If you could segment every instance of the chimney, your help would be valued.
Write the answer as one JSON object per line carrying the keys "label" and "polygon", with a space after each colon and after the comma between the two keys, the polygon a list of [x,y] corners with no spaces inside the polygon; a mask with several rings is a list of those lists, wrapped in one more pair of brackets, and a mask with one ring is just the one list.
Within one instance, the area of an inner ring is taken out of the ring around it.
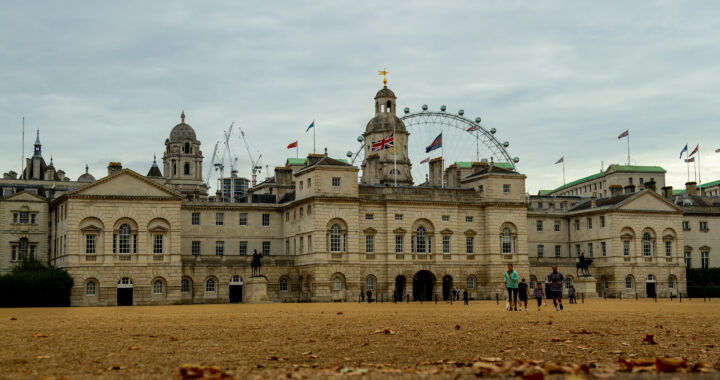
{"label": "chimney", "polygon": [[471,174],[473,174],[479,172],[482,168],[487,166],[487,160],[484,160],[484,163],[483,161],[479,162],[474,162],[472,163]]}
{"label": "chimney", "polygon": [[108,165],[107,170],[108,168],[108,176],[109,176],[118,172],[122,170],[122,164],[119,162],[110,162]]}
{"label": "chimney", "polygon": [[697,195],[697,186],[696,182],[688,182],[685,184],[686,190],[686,194],[689,195],[693,196]]}
{"label": "chimney", "polygon": [[651,181],[645,182],[644,187],[645,185],[645,189],[650,190],[654,192],[656,192],[656,182],[653,180],[649,180]]}
{"label": "chimney", "polygon": [[3,174],[3,179],[17,179],[17,173],[13,171],[9,171],[9,172]]}
{"label": "chimney", "polygon": [[292,169],[289,167],[275,167],[275,182],[279,185],[292,185]]}
{"label": "chimney", "polygon": [[673,195],[673,187],[671,186],[664,186],[666,187],[662,187],[662,193],[663,197],[670,199]]}
{"label": "chimney", "polygon": [[635,192],[635,186],[633,185],[628,185],[624,187],[625,191],[625,194],[630,194]]}
{"label": "chimney", "polygon": [[316,164],[317,162],[326,157],[326,155],[324,154],[320,154],[310,153],[307,157],[307,166],[311,166]]}
{"label": "chimney", "polygon": [[621,194],[623,189],[621,185],[614,184],[609,186],[610,190],[610,195],[613,196],[619,195]]}
{"label": "chimney", "polygon": [[430,186],[436,187],[440,187],[442,184],[443,167],[442,166],[442,157],[437,157],[430,160],[428,166],[429,164],[429,182]]}
{"label": "chimney", "polygon": [[597,193],[594,192],[591,197],[591,201],[590,199],[591,204],[591,208],[595,208],[596,207],[596,203]]}

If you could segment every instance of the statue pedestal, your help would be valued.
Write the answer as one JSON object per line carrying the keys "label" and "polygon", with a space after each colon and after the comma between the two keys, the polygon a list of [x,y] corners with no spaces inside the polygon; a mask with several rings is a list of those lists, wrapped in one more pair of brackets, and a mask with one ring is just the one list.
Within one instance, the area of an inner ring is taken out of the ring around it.
{"label": "statue pedestal", "polygon": [[267,279],[263,276],[258,277],[251,277],[247,278],[244,282],[245,300],[246,303],[262,303],[269,302],[267,294]]}
{"label": "statue pedestal", "polygon": [[591,277],[578,277],[573,279],[573,283],[576,293],[576,298],[579,299],[581,298],[581,293],[583,293],[586,299],[590,298],[590,299],[599,297],[596,289],[597,283],[594,277],[590,276]]}

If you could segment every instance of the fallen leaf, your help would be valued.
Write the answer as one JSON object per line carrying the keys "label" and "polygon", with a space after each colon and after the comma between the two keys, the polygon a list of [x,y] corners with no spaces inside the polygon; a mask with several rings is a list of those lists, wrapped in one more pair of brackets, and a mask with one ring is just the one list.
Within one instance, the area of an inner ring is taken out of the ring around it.
{"label": "fallen leaf", "polygon": [[342,315],[345,313],[341,311],[336,313],[338,314],[336,315]]}
{"label": "fallen leaf", "polygon": [[459,324],[456,324],[455,326],[455,330],[459,330],[461,328]]}
{"label": "fallen leaf", "polygon": [[31,335],[35,338],[45,338],[51,336],[47,334],[44,334],[36,332]]}
{"label": "fallen leaf", "polygon": [[52,356],[48,355],[41,355],[36,357],[38,359],[48,359]]}
{"label": "fallen leaf", "polygon": [[497,362],[501,362],[502,360],[502,358],[496,357],[481,357],[477,359],[479,360],[478,361],[494,363]]}
{"label": "fallen leaf", "polygon": [[655,361],[655,368],[660,372],[676,372],[679,368],[688,368],[687,362],[681,358],[658,357]]}
{"label": "fallen leaf", "polygon": [[647,334],[645,338],[643,340],[644,343],[648,343],[652,345],[657,344],[657,343],[654,339],[654,335],[650,334]]}
{"label": "fallen leaf", "polygon": [[13,321],[18,319],[15,317],[11,317],[10,320]]}
{"label": "fallen leaf", "polygon": [[170,341],[177,341],[180,339],[175,336],[171,336],[170,339]]}

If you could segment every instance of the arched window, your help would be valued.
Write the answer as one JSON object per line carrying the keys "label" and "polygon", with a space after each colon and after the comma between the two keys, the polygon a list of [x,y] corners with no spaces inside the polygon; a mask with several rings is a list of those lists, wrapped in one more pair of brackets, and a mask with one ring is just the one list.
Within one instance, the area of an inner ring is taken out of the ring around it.
{"label": "arched window", "polygon": [[187,141],[184,146],[184,153],[191,153],[190,150],[190,145]]}
{"label": "arched window", "polygon": [[466,288],[469,289],[474,289],[475,287],[475,279],[472,277],[468,277],[466,281]]}
{"label": "arched window", "polygon": [[427,238],[426,231],[424,227],[421,226],[417,228],[416,243],[416,252],[420,254],[425,253],[427,249]]}
{"label": "arched window", "polygon": [[281,280],[280,278],[279,288],[280,286],[280,291],[287,292],[288,290],[288,279],[286,278],[282,278]]}
{"label": "arched window", "polygon": [[215,292],[216,290],[216,284],[214,279],[211,278],[206,281],[206,292]]}
{"label": "arched window", "polygon": [[392,104],[390,100],[388,100],[386,106],[386,112],[391,112],[392,110]]}
{"label": "arched window", "polygon": [[643,248],[643,256],[652,256],[652,242],[650,234],[646,232],[646,233],[643,234],[642,242]]}
{"label": "arched window", "polygon": [[181,282],[181,293],[189,293],[190,291],[190,284],[189,280],[185,279],[184,278]]}
{"label": "arched window", "polygon": [[632,289],[633,287],[633,281],[632,277],[626,277],[625,283],[626,287],[626,289]]}
{"label": "arched window", "polygon": [[88,296],[95,296],[96,294],[96,290],[97,286],[96,282],[92,281],[88,281],[85,286],[85,295]]}
{"label": "arched window", "polygon": [[333,224],[330,230],[330,252],[341,252],[342,246],[342,240],[341,229],[338,224]]}
{"label": "arched window", "polygon": [[502,235],[501,248],[503,254],[512,254],[514,250],[514,237],[511,232],[510,228],[507,227],[502,230]]}
{"label": "arched window", "polygon": [[375,281],[373,277],[370,276],[366,278],[366,289],[369,290],[374,290],[375,288]]}
{"label": "arched window", "polygon": [[334,277],[332,283],[332,287],[333,291],[338,291],[342,290],[342,281],[340,277]]}
{"label": "arched window", "polygon": [[153,294],[163,294],[163,284],[162,280],[158,280],[155,280],[153,284]]}
{"label": "arched window", "polygon": [[609,287],[609,281],[607,277],[604,277],[603,280],[603,287],[604,289],[608,289]]}
{"label": "arched window", "polygon": [[566,278],[565,281],[565,288],[568,289],[569,289],[572,284],[572,279],[570,278]]}
{"label": "arched window", "polygon": [[131,227],[127,224],[122,224],[118,230],[118,252],[122,254],[126,254],[130,253]]}
{"label": "arched window", "polygon": [[190,165],[189,163],[185,163],[184,166],[184,175],[190,175]]}

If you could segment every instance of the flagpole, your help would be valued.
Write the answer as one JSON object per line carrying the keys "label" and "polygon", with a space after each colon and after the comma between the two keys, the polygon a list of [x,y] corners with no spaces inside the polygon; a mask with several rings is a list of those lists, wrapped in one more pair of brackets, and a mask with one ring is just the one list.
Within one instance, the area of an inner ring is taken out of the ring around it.
{"label": "flagpole", "polygon": [[694,168],[694,172],[695,180],[696,184],[698,180],[697,173],[697,167],[696,160],[693,160]]}
{"label": "flagpole", "polygon": [[316,129],[315,120],[313,120],[313,153],[316,153],[316,144],[315,131]]}
{"label": "flagpole", "polygon": [[562,164],[563,172],[563,185],[566,185],[565,174],[565,169],[564,156],[563,158]]}
{"label": "flagpole", "polygon": [[476,162],[480,162],[479,155],[479,139],[477,137],[477,131],[475,136],[476,140]]}
{"label": "flagpole", "polygon": [[629,128],[628,131],[627,141],[628,157],[628,165],[629,167],[631,162],[630,159],[630,145]]}
{"label": "flagpole", "polygon": [[396,163],[397,165],[396,152],[397,148],[395,132],[395,123],[393,123],[393,146],[394,166],[394,170],[393,168],[394,176],[394,186],[397,187],[397,174]]}
{"label": "flagpole", "polygon": [[296,144],[296,158],[299,158],[299,144]]}
{"label": "flagpole", "polygon": [[20,177],[18,178],[23,178],[25,161],[24,154],[24,115],[22,118],[22,130],[21,149],[21,166]]}
{"label": "flagpole", "polygon": [[442,140],[442,136],[444,131],[444,129],[441,129],[441,176],[441,188],[444,188],[444,145]]}
{"label": "flagpole", "polygon": [[[702,184],[701,173],[701,167],[699,147],[699,142],[698,145],[698,150],[697,154],[698,154],[697,158],[698,164],[697,162],[698,178],[698,185],[700,185]],[[702,196],[702,191],[701,194]]]}
{"label": "flagpole", "polygon": [[687,174],[687,182],[691,182],[689,180],[689,150],[687,148],[687,143],[686,146],[686,151],[685,149],[686,156]]}

